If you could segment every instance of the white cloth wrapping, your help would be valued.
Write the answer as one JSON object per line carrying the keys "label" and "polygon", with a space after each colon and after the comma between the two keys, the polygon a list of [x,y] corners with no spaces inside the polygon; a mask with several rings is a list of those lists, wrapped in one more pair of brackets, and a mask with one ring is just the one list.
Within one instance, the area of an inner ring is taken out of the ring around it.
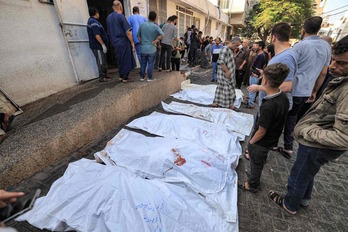
{"label": "white cloth wrapping", "polygon": [[141,134],[123,129],[108,143],[104,150],[95,154],[95,156],[98,161],[102,160],[107,165],[117,165],[123,167],[144,178],[155,179],[171,183],[178,183],[185,186],[189,189],[204,196],[206,201],[213,207],[214,207],[221,217],[228,221],[235,222],[237,215],[237,174],[231,167],[231,163],[236,163],[239,156],[232,156],[227,158],[202,145],[193,143],[185,140],[157,137],[147,137]]}
{"label": "white cloth wrapping", "polygon": [[120,167],[103,165],[91,160],[83,159],[69,165],[64,175],[54,183],[46,196],[38,199],[32,210],[17,219],[19,221],[27,220],[33,225],[41,229],[47,229],[55,231],[67,231],[71,230],[101,232],[115,231],[120,232],[185,232],[238,231],[238,222],[234,223],[227,222],[218,215],[216,210],[204,201],[201,196],[183,187],[157,180],[147,180],[137,176]]}
{"label": "white cloth wrapping", "polygon": [[[138,118],[130,123],[126,126],[135,129],[139,129],[155,135],[166,137],[191,141],[197,144],[201,144],[225,156],[240,156],[242,152],[242,148],[239,142],[238,134],[231,131],[224,126],[198,119],[181,115],[171,115],[154,112],[150,115]],[[235,168],[238,163],[234,163]]]}
{"label": "white cloth wrapping", "polygon": [[[190,84],[189,80],[182,82],[181,86],[182,90],[179,92],[172,95],[171,96],[175,98],[180,100],[187,101],[204,105],[209,105],[213,104],[216,90],[217,86],[215,85],[204,85]],[[234,103],[235,108],[240,108],[244,96],[241,90],[239,89],[235,89],[236,95],[236,99]]]}
{"label": "white cloth wrapping", "polygon": [[191,116],[195,118],[202,119],[214,123],[225,126],[229,129],[235,132],[245,136],[249,136],[253,127],[254,119],[253,115],[232,111],[234,110],[220,108],[200,107],[192,104],[188,104],[176,102],[172,102],[169,104],[162,102],[163,109],[167,112],[178,114],[182,114]]}

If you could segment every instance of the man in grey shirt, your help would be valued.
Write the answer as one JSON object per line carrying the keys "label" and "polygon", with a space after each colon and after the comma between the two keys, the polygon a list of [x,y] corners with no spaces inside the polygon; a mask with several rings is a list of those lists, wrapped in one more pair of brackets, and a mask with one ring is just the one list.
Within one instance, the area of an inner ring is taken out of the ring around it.
{"label": "man in grey shirt", "polygon": [[172,42],[174,39],[178,40],[178,30],[176,26],[177,24],[178,18],[175,14],[169,18],[170,22],[165,24],[162,29],[164,36],[161,42],[161,54],[159,67],[159,71],[161,71],[161,68],[165,58],[165,53],[167,53],[166,60],[166,66],[167,72],[171,71],[170,67],[172,50]]}
{"label": "man in grey shirt", "polygon": [[286,124],[287,130],[284,131],[284,149],[278,149],[283,156],[289,158],[293,151],[293,143],[294,139],[292,135],[295,126],[297,122],[297,115],[306,102],[312,102],[315,100],[317,92],[322,84],[327,73],[331,58],[331,48],[329,44],[321,39],[317,34],[321,27],[322,21],[322,17],[316,16],[306,20],[303,26],[301,34],[302,41],[297,44],[293,48],[297,57],[298,67],[297,72],[293,79],[292,92],[293,100],[293,104],[292,108],[289,112]]}

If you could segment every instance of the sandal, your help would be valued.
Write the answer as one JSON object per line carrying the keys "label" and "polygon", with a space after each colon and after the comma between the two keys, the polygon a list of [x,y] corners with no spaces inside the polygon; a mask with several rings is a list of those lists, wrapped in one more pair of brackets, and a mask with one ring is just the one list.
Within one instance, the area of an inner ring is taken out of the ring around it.
{"label": "sandal", "polygon": [[292,215],[294,215],[298,212],[296,211],[292,211],[286,208],[286,206],[284,204],[284,197],[276,193],[272,190],[270,190],[269,195],[270,199],[271,197],[272,202],[273,202],[284,209],[285,209],[286,212]]}
{"label": "sandal", "polygon": [[246,191],[253,192],[251,193],[256,193],[260,191],[260,189],[258,188],[254,188],[250,187],[247,181],[244,181],[244,185],[243,183],[242,185],[238,179],[238,187],[243,190]]}
{"label": "sandal", "polygon": [[[248,149],[247,149],[244,154],[243,156],[248,160],[250,160],[250,158]],[[247,156],[248,154],[249,158]]]}
{"label": "sandal", "polygon": [[279,147],[274,151],[278,152],[287,159],[290,159],[291,157],[291,155],[287,152],[283,149],[285,148]]}

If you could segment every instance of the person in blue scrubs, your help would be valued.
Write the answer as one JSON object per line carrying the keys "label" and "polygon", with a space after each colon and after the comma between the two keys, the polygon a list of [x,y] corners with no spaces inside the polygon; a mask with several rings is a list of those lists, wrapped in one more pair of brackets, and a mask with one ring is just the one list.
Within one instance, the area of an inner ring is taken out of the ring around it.
{"label": "person in blue scrubs", "polygon": [[122,13],[123,9],[121,2],[117,1],[113,1],[113,8],[114,12],[110,14],[107,18],[107,24],[108,32],[110,36],[111,42],[114,48],[116,55],[118,66],[120,81],[127,83],[135,80],[128,78],[130,72],[136,67],[136,63],[133,54],[134,50],[135,52],[135,47],[132,35],[132,28],[129,24],[125,17]]}
{"label": "person in blue scrubs", "polygon": [[147,22],[147,19],[143,16],[140,15],[140,12],[139,7],[135,6],[133,8],[133,15],[128,18],[128,21],[129,23],[132,28],[132,32],[133,40],[135,45],[136,53],[140,63],[141,59],[141,54],[140,43],[137,37],[137,35],[139,28],[142,23]]}

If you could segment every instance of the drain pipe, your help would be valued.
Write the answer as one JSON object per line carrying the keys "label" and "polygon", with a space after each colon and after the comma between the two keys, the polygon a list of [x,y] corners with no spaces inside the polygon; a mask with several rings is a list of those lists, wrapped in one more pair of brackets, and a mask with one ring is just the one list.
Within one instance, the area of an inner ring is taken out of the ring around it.
{"label": "drain pipe", "polygon": [[208,11],[208,15],[206,23],[203,29],[202,30],[202,31],[206,31],[205,30],[209,22],[210,16],[209,1],[210,0],[206,0],[206,6]]}

